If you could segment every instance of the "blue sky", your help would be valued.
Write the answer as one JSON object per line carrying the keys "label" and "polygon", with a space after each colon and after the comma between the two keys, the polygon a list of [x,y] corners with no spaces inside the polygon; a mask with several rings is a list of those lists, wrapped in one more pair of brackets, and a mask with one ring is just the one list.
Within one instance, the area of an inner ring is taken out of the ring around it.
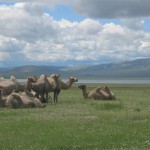
{"label": "blue sky", "polygon": [[44,0],[41,2],[37,2],[33,0],[29,2],[25,0],[8,0],[0,2],[0,22],[1,20],[0,29],[0,67],[11,67],[25,65],[65,65],[69,66],[76,65],[82,65],[86,64],[91,65],[105,63],[124,61],[150,57],[150,0],[125,0],[127,1],[119,0],[75,0],[71,1],[67,0],[57,0],[49,2],[48,0]]}

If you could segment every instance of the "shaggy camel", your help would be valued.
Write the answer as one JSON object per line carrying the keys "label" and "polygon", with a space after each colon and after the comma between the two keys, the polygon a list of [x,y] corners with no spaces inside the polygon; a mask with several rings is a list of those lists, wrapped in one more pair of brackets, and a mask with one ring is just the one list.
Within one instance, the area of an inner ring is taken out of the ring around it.
{"label": "shaggy camel", "polygon": [[115,95],[111,92],[107,86],[106,86],[103,88],[97,87],[93,89],[93,90],[88,93],[87,94],[86,85],[84,84],[82,84],[77,87],[79,88],[82,90],[83,98],[85,99],[89,99],[94,98],[96,100],[110,100],[115,99]]}
{"label": "shaggy camel", "polygon": [[[57,79],[59,78],[59,74],[53,74],[49,77],[45,76],[47,75],[42,75],[39,77],[40,78],[36,80],[31,77],[28,78],[26,83],[25,88],[30,91],[31,91],[31,89],[36,92],[36,95],[38,99],[40,95],[41,97],[41,102],[48,102],[48,93],[50,92],[54,92],[54,101],[57,101],[58,95],[57,97],[58,93],[57,84]],[[45,94],[46,98],[45,100],[44,96]]]}
{"label": "shaggy camel", "polygon": [[[41,95],[42,99],[44,99],[44,92],[46,91],[46,103],[48,100],[48,93],[50,92],[54,92],[54,103],[57,103],[58,99],[58,95],[59,95],[61,89],[67,90],[68,89],[72,86],[73,83],[78,81],[78,79],[73,77],[70,77],[68,81],[66,82],[68,83],[65,83],[61,80],[59,76],[61,75],[58,74],[52,74],[51,76],[47,77],[45,75],[44,83],[42,79],[42,83],[41,84],[41,80],[38,79],[37,81],[33,81],[32,77],[30,77],[27,79],[26,86],[25,86],[27,90],[31,91],[31,89],[35,91],[38,94],[36,95]],[[46,90],[45,89],[46,86]],[[43,100],[42,102],[44,102]]]}
{"label": "shaggy camel", "polygon": [[[62,78],[58,78],[57,83],[57,96],[58,96],[61,90],[62,88],[62,90],[66,90],[70,88],[71,88],[71,87],[74,82],[78,82],[78,79],[74,77],[69,77],[67,82],[65,83],[60,79]],[[56,100],[56,102],[57,102],[57,101]]]}
{"label": "shaggy camel", "polygon": [[32,93],[26,90],[20,95],[17,93],[12,93],[8,96],[5,95],[1,89],[0,91],[0,107],[13,108],[41,108],[46,106],[44,105],[42,105],[41,101],[38,99],[33,96],[35,95],[32,95]]}
{"label": "shaggy camel", "polygon": [[60,92],[60,90],[58,86],[59,84],[59,79],[60,75],[58,74],[52,74],[52,75],[48,77],[48,81],[51,86],[50,92],[54,92],[54,96],[53,100],[54,98],[54,103],[57,103],[58,99],[58,96]]}
{"label": "shaggy camel", "polygon": [[72,85],[73,83],[78,81],[78,79],[74,77],[69,77],[68,81],[66,82],[68,83],[64,83],[61,79],[59,74],[52,74],[49,78],[48,76],[48,80],[51,86],[51,91],[49,92],[54,92],[54,103],[57,103],[59,94],[61,89],[65,90],[69,89]]}
{"label": "shaggy camel", "polygon": [[[38,99],[40,95],[41,99],[41,102],[47,102],[48,100],[48,93],[50,89],[50,86],[48,82],[47,77],[46,75],[41,75],[36,81],[34,80],[32,79],[34,78],[28,77],[27,81],[25,85],[25,89],[29,91],[33,90],[36,94],[36,96]],[[46,95],[46,99],[45,100],[44,95]]]}
{"label": "shaggy camel", "polygon": [[74,82],[78,82],[78,79],[74,77],[69,77],[67,82],[65,84],[59,77],[58,82],[58,88],[61,89],[66,90],[70,88]]}
{"label": "shaggy camel", "polygon": [[0,81],[0,88],[3,89],[6,94],[7,95],[11,94],[14,89],[16,91],[14,92],[24,91],[24,85],[17,81],[15,77],[13,76],[12,75],[10,79],[5,79],[1,78]]}

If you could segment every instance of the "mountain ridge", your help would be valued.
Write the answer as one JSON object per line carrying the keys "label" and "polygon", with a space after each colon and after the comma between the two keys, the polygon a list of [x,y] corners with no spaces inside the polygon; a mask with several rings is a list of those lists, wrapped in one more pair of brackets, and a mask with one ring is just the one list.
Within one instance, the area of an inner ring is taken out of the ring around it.
{"label": "mountain ridge", "polygon": [[105,64],[92,65],[90,66],[86,65],[74,66],[35,66],[31,65],[27,66],[23,66],[7,68],[0,68],[0,76],[2,76],[5,78],[10,78],[11,75],[13,75],[17,78],[26,78],[33,75],[39,76],[42,74],[50,75],[54,73],[58,73],[62,76],[60,77],[66,78],[71,76],[75,76],[79,78],[85,79],[89,79],[110,78],[150,78],[150,58],[145,58],[147,59],[138,59],[130,61],[118,62],[111,63]]}

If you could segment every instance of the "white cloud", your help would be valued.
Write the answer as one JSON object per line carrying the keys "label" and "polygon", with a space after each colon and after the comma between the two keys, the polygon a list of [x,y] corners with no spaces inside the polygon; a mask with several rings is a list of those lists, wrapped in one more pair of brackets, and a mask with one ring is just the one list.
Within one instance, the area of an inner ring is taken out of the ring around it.
{"label": "white cloud", "polygon": [[123,24],[128,28],[130,28],[134,30],[139,30],[143,29],[144,25],[144,20],[140,18],[129,18],[127,19],[122,19]]}
{"label": "white cloud", "polygon": [[[60,65],[68,62],[70,66],[76,62],[81,63],[87,62],[96,63],[112,62],[140,57],[150,56],[149,48],[150,34],[149,32],[145,32],[141,30],[134,30],[130,27],[130,23],[126,23],[126,26],[117,25],[113,23],[110,23],[102,25],[98,20],[90,19],[88,18],[79,22],[73,22],[64,19],[57,21],[51,16],[43,12],[40,5],[34,4],[29,5],[29,3],[17,3],[13,5],[4,6],[0,6],[0,49],[0,60],[1,64],[13,66],[14,65],[39,64],[49,63],[48,64],[56,63]],[[135,27],[141,26],[142,22]]]}

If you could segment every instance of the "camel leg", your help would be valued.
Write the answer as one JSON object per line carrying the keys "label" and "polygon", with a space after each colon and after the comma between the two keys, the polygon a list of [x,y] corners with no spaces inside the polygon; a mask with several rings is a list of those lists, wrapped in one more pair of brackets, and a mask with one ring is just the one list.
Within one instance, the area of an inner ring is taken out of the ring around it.
{"label": "camel leg", "polygon": [[60,89],[56,89],[54,92],[54,103],[57,103],[58,99],[58,96],[60,92]]}
{"label": "camel leg", "polygon": [[41,101],[42,103],[46,103],[46,101],[44,97],[44,94],[41,94]]}
{"label": "camel leg", "polygon": [[48,92],[46,92],[46,103],[48,103]]}

